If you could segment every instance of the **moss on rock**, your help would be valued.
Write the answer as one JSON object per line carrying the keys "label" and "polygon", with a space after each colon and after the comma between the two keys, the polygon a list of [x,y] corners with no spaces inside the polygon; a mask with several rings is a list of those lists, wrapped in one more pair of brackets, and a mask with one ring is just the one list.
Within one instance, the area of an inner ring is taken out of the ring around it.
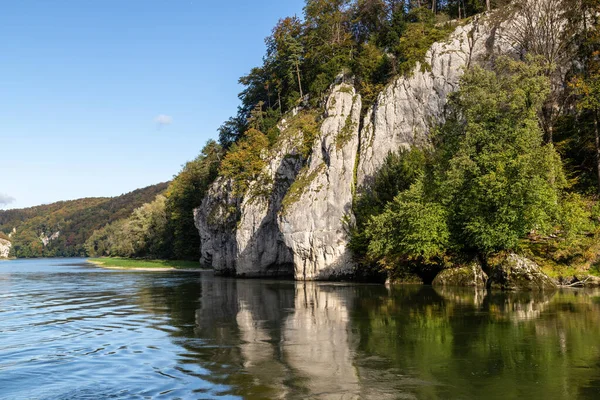
{"label": "moss on rock", "polygon": [[490,277],[488,286],[492,289],[498,289],[506,291],[524,290],[537,291],[553,290],[557,289],[557,284],[541,270],[539,266],[534,262],[526,258],[513,253],[509,253],[496,256],[488,260],[488,264],[490,271]]}
{"label": "moss on rock", "polygon": [[482,269],[479,263],[474,261],[467,266],[442,270],[435,278],[432,283],[433,286],[446,286],[469,287],[485,287],[488,277]]}

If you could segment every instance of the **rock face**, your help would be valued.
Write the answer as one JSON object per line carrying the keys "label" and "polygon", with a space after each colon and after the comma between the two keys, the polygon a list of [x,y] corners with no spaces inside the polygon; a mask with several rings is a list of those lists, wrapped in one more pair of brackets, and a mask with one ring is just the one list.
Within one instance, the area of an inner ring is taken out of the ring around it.
{"label": "rock face", "polygon": [[443,121],[448,95],[456,90],[464,68],[476,63],[485,64],[494,54],[514,51],[508,40],[504,39],[502,33],[511,27],[486,22],[486,16],[457,27],[446,42],[433,44],[426,56],[424,65],[417,65],[411,74],[398,78],[382,91],[373,105],[361,116],[361,98],[350,83],[338,83],[331,88],[318,134],[313,143],[311,156],[306,158],[298,147],[302,144],[303,132],[290,132],[284,119],[280,125],[283,138],[265,158],[267,165],[259,182],[251,182],[247,193],[240,197],[232,195],[231,183],[221,177],[214,183],[203,203],[195,212],[196,225],[201,237],[201,263],[220,273],[248,277],[293,275],[298,280],[316,280],[337,279],[352,275],[355,267],[347,248],[346,224],[353,223],[352,203],[355,192],[366,189],[389,153],[404,147],[428,145],[431,126]]}
{"label": "rock face", "polygon": [[488,279],[487,274],[482,269],[478,262],[474,262],[465,267],[445,269],[438,274],[431,284],[434,286],[445,286],[468,287],[484,288]]}
{"label": "rock face", "polygon": [[296,200],[283,211],[281,219],[281,229],[285,243],[292,252],[295,277],[304,280],[327,279],[351,275],[353,271],[353,263],[347,247],[347,236],[344,226],[344,219],[352,219],[353,176],[358,154],[358,135],[360,120],[361,98],[350,85],[340,84],[334,88],[332,94],[327,101],[325,118],[321,127],[321,137],[314,143],[310,163],[299,179],[307,179]]}
{"label": "rock face", "polygon": [[60,231],[58,231],[49,235],[48,235],[44,232],[42,232],[39,238],[42,243],[45,247],[47,247],[49,243],[59,238],[60,236]]}
{"label": "rock face", "polygon": [[507,40],[502,37],[503,28],[486,22],[481,18],[476,18],[471,23],[458,27],[446,42],[434,43],[426,55],[424,65],[417,65],[412,74],[406,77],[399,77],[380,94],[376,102],[367,112],[360,138],[361,153],[357,177],[359,187],[368,186],[376,173],[382,165],[390,151],[396,151],[400,148],[427,145],[429,132],[433,124],[444,121],[444,112],[449,94],[457,90],[460,78],[466,68],[472,65],[485,63],[493,54],[506,54],[514,51]]}
{"label": "rock face", "polygon": [[353,174],[358,154],[358,132],[360,120],[361,100],[351,85],[342,82],[333,88],[326,104],[326,112],[320,126],[318,138],[314,141],[310,159],[304,159],[301,150],[304,132],[294,131],[282,120],[281,139],[269,156],[261,179],[251,183],[245,195],[239,199],[232,195],[231,183],[220,177],[213,185],[200,208],[195,210],[195,218],[202,242],[201,263],[214,268],[217,272],[244,277],[291,276],[306,280],[328,279],[352,274],[353,263],[346,248],[347,240],[344,228],[344,218],[351,218]]}
{"label": "rock face", "polygon": [[553,290],[557,289],[556,283],[540,270],[539,266],[534,262],[524,257],[512,253],[497,260],[491,261],[490,266],[489,287],[493,289],[499,289],[507,291],[522,290],[531,290],[536,291]]}
{"label": "rock face", "polygon": [[4,258],[8,258],[10,250],[12,245],[10,241],[4,239],[0,239],[0,259]]}

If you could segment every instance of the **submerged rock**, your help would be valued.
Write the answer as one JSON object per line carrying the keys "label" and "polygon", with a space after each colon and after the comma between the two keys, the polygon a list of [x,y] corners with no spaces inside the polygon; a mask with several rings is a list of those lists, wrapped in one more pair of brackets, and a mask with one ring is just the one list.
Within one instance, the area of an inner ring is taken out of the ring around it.
{"label": "submerged rock", "polygon": [[541,270],[536,263],[522,256],[512,253],[490,261],[489,287],[493,289],[499,289],[507,291],[524,290],[553,290],[557,289],[557,284]]}
{"label": "submerged rock", "polygon": [[482,269],[478,262],[473,262],[465,267],[445,269],[438,274],[431,284],[434,286],[446,286],[469,287],[477,287],[481,288],[485,287],[488,277],[486,273]]}

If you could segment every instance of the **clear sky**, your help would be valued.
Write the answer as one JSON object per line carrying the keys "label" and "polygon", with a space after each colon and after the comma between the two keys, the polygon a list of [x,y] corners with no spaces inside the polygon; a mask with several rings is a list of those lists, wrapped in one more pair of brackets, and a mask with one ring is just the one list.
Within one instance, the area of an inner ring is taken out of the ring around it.
{"label": "clear sky", "polygon": [[208,139],[216,138],[217,127],[237,110],[238,78],[260,63],[264,52],[264,40],[280,17],[302,13],[304,0],[218,1],[181,0],[15,0],[2,2],[0,15],[0,208],[18,208],[83,197],[118,195],[135,189],[171,179],[186,161],[194,158]]}

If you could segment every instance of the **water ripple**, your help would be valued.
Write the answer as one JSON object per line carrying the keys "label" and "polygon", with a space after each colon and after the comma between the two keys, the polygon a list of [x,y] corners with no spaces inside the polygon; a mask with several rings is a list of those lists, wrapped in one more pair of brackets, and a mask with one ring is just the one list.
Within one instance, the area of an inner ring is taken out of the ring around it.
{"label": "water ripple", "polygon": [[203,368],[185,370],[178,367],[179,354],[185,354],[184,348],[170,340],[170,336],[179,330],[171,324],[163,296],[145,292],[146,287],[167,289],[183,279],[194,281],[189,277],[142,274],[129,275],[126,282],[121,275],[102,272],[79,263],[62,264],[47,260],[3,264],[0,276],[0,398],[21,399],[146,399],[216,397],[213,389],[228,390],[201,379],[208,374]]}

